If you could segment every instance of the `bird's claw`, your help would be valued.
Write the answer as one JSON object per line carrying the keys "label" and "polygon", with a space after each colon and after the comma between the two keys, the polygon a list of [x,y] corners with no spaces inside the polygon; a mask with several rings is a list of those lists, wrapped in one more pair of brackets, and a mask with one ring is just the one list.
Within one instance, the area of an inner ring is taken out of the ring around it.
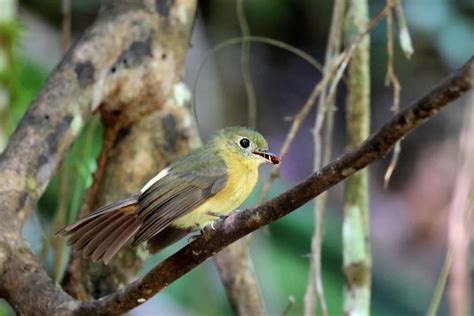
{"label": "bird's claw", "polygon": [[199,231],[199,233],[191,236],[187,239],[188,244],[192,243],[195,240],[202,235],[206,234],[205,233],[205,230],[202,228],[200,228]]}
{"label": "bird's claw", "polygon": [[210,216],[216,217],[216,218],[220,220],[224,220],[229,216],[222,214],[209,211],[206,214]]}
{"label": "bird's claw", "polygon": [[195,240],[201,235],[199,234],[195,234],[197,235],[193,235],[189,237],[188,236],[187,243],[189,244],[193,242]]}
{"label": "bird's claw", "polygon": [[210,225],[212,230],[214,230],[215,232],[216,229],[214,225],[215,225],[215,222],[219,221],[223,221],[229,216],[222,214],[208,211],[210,212],[205,213],[210,216],[216,217],[216,220],[212,221]]}

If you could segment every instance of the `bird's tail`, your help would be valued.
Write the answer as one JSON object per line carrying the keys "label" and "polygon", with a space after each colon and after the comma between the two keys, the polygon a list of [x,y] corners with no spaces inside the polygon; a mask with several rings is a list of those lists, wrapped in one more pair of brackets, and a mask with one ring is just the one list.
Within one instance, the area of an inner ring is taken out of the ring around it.
{"label": "bird's tail", "polygon": [[135,195],[128,198],[103,207],[89,214],[73,224],[65,227],[56,234],[62,236],[70,236],[68,243],[74,251],[81,253],[85,257],[91,257],[93,261],[103,260],[106,265],[116,253],[125,245],[141,226],[141,222],[137,217],[135,211],[138,195]]}

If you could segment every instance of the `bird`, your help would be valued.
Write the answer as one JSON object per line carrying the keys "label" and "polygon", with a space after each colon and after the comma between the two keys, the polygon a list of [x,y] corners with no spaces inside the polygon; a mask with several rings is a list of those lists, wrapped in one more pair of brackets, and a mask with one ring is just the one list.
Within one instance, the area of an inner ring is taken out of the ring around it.
{"label": "bird", "polygon": [[263,163],[280,164],[280,158],[270,151],[266,140],[260,133],[248,128],[235,126],[219,129],[206,144],[177,159],[151,179],[136,193],[126,198],[102,207],[90,213],[76,222],[61,229],[56,235],[63,237],[69,236],[68,243],[72,250],[81,254],[85,258],[90,257],[93,262],[100,261],[107,265],[118,251],[128,243],[132,248],[146,242],[149,253],[156,253],[181,239],[190,233],[202,229],[217,220],[222,220],[243,203],[253,190],[259,175],[258,168]]}

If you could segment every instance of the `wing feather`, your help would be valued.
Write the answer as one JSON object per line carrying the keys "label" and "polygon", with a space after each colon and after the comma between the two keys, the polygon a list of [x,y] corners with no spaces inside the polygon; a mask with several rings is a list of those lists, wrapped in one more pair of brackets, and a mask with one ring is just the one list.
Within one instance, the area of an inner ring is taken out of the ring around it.
{"label": "wing feather", "polygon": [[210,168],[202,169],[198,172],[176,173],[171,172],[148,188],[138,199],[137,215],[142,221],[142,225],[135,235],[132,242],[133,247],[151,238],[167,227],[175,220],[187,214],[203,203],[209,198],[224,188],[227,182],[227,175],[225,167],[221,164]]}

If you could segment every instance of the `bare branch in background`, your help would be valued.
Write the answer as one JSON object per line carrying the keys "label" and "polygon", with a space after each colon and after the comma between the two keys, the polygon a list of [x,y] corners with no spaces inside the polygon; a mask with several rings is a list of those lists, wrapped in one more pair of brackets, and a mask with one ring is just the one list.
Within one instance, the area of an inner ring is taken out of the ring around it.
{"label": "bare branch in background", "polygon": [[[314,293],[315,289],[320,302],[321,310],[323,316],[327,316],[327,305],[325,300],[322,276],[321,256],[324,225],[324,216],[327,198],[327,192],[325,192],[315,199],[314,206],[314,231],[311,243],[311,258],[306,292],[304,299],[304,312],[305,316],[309,316],[314,315],[316,308]],[[313,133],[314,141],[314,157],[313,170],[317,171],[325,164],[329,163],[331,158],[334,117],[335,106],[333,97],[328,96],[329,89],[325,88],[320,95]],[[329,37],[326,51],[324,68],[323,73],[326,74],[333,67],[333,63],[339,53],[341,48],[346,2],[345,0],[336,0],[334,6]],[[323,121],[326,121],[324,154],[324,159],[323,156],[322,135]],[[332,95],[335,95],[337,84],[340,78],[335,76],[332,84],[334,88]]]}
{"label": "bare branch in background", "polygon": [[[215,255],[214,258],[230,304],[235,315],[249,315],[262,316],[267,314],[265,308],[258,284],[251,258],[244,253],[244,258],[241,257],[243,251],[245,251],[243,240],[239,240]],[[241,264],[244,260],[244,265]]]}
{"label": "bare branch in background", "polygon": [[65,52],[69,49],[71,38],[71,0],[61,0],[61,4],[62,26],[62,36],[61,43],[63,52]]}
{"label": "bare branch in background", "polygon": [[[242,240],[231,245],[215,256],[214,258],[229,301],[235,315],[266,315],[265,307],[258,283],[253,264],[252,259],[249,254],[251,234]],[[244,4],[244,0],[236,0],[236,9],[242,36],[241,61],[241,71],[247,97],[248,127],[254,129],[256,128],[256,112],[257,114],[255,93],[250,71],[250,41],[246,40],[250,35],[249,27],[245,15]]]}
{"label": "bare branch in background", "polygon": [[399,39],[400,45],[406,57],[406,58],[410,59],[413,54],[414,50],[412,43],[411,36],[405,18],[402,4],[402,0],[391,0],[396,2],[395,10],[399,32]]}
{"label": "bare branch in background", "polygon": [[[247,236],[244,240],[231,246],[216,256],[216,262],[220,276],[223,281],[228,297],[235,312],[245,314],[253,314],[257,315],[263,313],[265,309],[262,301],[258,283],[253,270],[253,265],[248,254],[251,238],[251,236]],[[253,42],[262,43],[283,49],[301,58],[318,70],[322,70],[322,66],[312,57],[308,54],[286,43],[270,38],[255,36],[246,36],[244,37],[236,38],[225,41],[214,47],[205,57],[198,68],[195,83],[193,89],[193,95],[196,95],[200,74],[208,58],[228,46],[240,43],[249,42]],[[237,304],[238,300],[244,301],[244,304]],[[194,104],[194,110],[196,110],[196,104]],[[241,263],[236,266],[235,262]]]}
{"label": "bare branch in background", "polygon": [[[256,129],[257,117],[257,108],[255,92],[254,87],[252,81],[250,69],[250,42],[246,41],[243,41],[241,51],[241,64],[242,76],[244,84],[247,97],[247,104],[248,114],[247,127],[254,129]],[[249,25],[248,24],[245,15],[244,0],[237,0],[236,3],[237,14],[242,37],[244,38],[250,35]]]}
{"label": "bare branch in background", "polygon": [[[393,104],[391,109],[394,113],[398,113],[399,109],[399,104],[401,87],[398,78],[395,73],[393,67],[393,19],[393,15],[391,10],[387,15],[387,70],[385,80],[385,85],[387,86],[391,84],[393,89]],[[391,161],[385,173],[384,178],[384,187],[387,188],[391,177],[396,167],[398,162],[401,149],[401,144],[399,141],[395,146],[393,152]]]}
{"label": "bare branch in background", "polygon": [[[248,254],[251,239],[250,235],[243,240],[232,245],[216,256],[216,264],[228,296],[235,313],[248,314],[259,314],[264,313],[265,309],[261,296],[257,281],[251,260]],[[303,51],[286,43],[271,38],[255,36],[245,36],[224,41],[208,52],[199,66],[193,88],[193,95],[196,96],[201,71],[209,58],[221,50],[231,45],[248,42],[253,42],[262,43],[283,49],[301,58],[318,70],[322,70],[322,66],[312,57]],[[196,103],[193,108],[196,112]],[[238,304],[239,300],[245,303]]]}
{"label": "bare branch in background", "polygon": [[123,313],[144,302],[192,269],[227,246],[248,234],[290,213],[336,184],[384,156],[399,139],[405,136],[445,108],[448,103],[460,97],[473,88],[474,82],[474,57],[465,65],[405,110],[396,115],[377,132],[371,136],[361,144],[338,158],[317,172],[313,173],[303,181],[290,189],[269,201],[253,209],[249,209],[231,214],[226,220],[216,225],[214,230],[208,230],[202,235],[176,253],[165,260],[142,277],[115,293],[95,301],[83,303],[75,313],[81,315],[104,315],[114,313]]}
{"label": "bare branch in background", "polygon": [[393,19],[392,17],[393,15],[391,10],[387,15],[387,70],[385,80],[385,85],[388,86],[391,84],[393,88],[393,102],[391,110],[396,114],[399,110],[399,104],[401,87],[397,76],[394,71],[393,61],[394,57],[393,38]]}
{"label": "bare branch in background", "polygon": [[[343,245],[343,270],[345,279],[344,290],[344,314],[348,316],[363,315],[370,315],[371,281],[371,269],[372,263],[370,243],[368,201],[369,197],[368,182],[368,170],[366,169],[356,174],[345,182],[343,229],[342,235]],[[354,148],[370,135],[370,41],[369,37],[365,37],[355,50],[348,69],[348,76],[346,106],[346,136],[347,148]],[[350,2],[346,16],[345,37],[350,40],[358,33],[365,28],[368,21],[368,0]]]}
{"label": "bare branch in background", "polygon": [[[388,13],[395,4],[389,1],[385,6],[366,26],[364,30],[357,34],[343,52],[336,57],[332,67],[314,88],[305,103],[293,118],[292,124],[280,151],[279,156],[283,159],[286,155],[292,142],[294,139],[303,121],[311,109],[314,105],[316,100],[321,93],[331,81],[334,76],[340,77],[345,70],[352,55],[357,46],[364,38]],[[259,201],[263,201],[267,195],[273,182],[278,178],[281,164],[274,166],[268,179],[264,183],[259,196]],[[333,91],[335,91],[335,85],[334,87]]]}
{"label": "bare branch in background", "polygon": [[220,43],[211,49],[205,56],[199,65],[194,82],[192,90],[193,101],[192,102],[192,107],[194,112],[194,116],[197,120],[197,110],[196,98],[198,85],[201,77],[201,73],[206,63],[210,58],[212,56],[218,53],[219,51],[232,45],[241,44],[245,42],[250,42],[263,43],[272,46],[280,48],[289,52],[301,58],[307,62],[313,67],[321,71],[322,71],[322,67],[317,60],[307,53],[293,46],[281,41],[272,38],[260,36],[244,36],[230,39]]}
{"label": "bare branch in background", "polygon": [[[49,242],[52,241],[54,252],[54,282],[59,283],[61,278],[63,265],[65,241],[63,239],[53,238],[54,234],[62,227],[66,225],[67,212],[68,208],[68,201],[69,193],[71,188],[70,183],[70,178],[69,167],[66,159],[64,159],[59,170],[59,184],[58,205],[53,220],[52,231],[45,240]],[[61,0],[62,28],[62,34],[61,43],[63,54],[65,54],[69,48],[71,35],[71,0]]]}
{"label": "bare branch in background", "polygon": [[295,298],[292,296],[291,295],[288,299],[288,301],[281,315],[281,316],[285,316],[288,315],[288,314],[291,309],[295,304]]}
{"label": "bare branch in background", "polygon": [[436,316],[437,314],[438,308],[441,301],[448,277],[450,268],[452,262],[453,254],[453,247],[448,247],[448,248],[443,265],[442,269],[435,288],[433,297],[426,315],[429,316]]}
{"label": "bare branch in background", "polygon": [[[449,274],[448,299],[451,315],[456,316],[471,315],[470,307],[472,300],[472,288],[469,261],[470,261],[470,245],[472,236],[473,222],[473,205],[469,205],[474,193],[474,109],[472,106],[466,110],[464,126],[461,135],[459,145],[459,167],[453,191],[453,195],[450,208],[450,215],[448,243],[453,249],[453,256]],[[474,99],[471,95],[471,104]]]}
{"label": "bare branch in background", "polygon": [[[387,63],[387,71],[385,79],[385,84],[387,87],[390,83],[393,88],[393,101],[392,110],[394,113],[398,113],[399,109],[401,86],[397,77],[394,71],[393,60],[394,51],[393,50],[393,14],[391,10],[387,16],[387,54],[388,58]],[[389,1],[393,1],[396,3],[395,8],[399,29],[399,41],[402,49],[409,60],[414,51],[411,42],[411,38],[404,16],[401,0],[386,0]],[[391,161],[384,176],[384,187],[387,188],[391,177],[397,165],[401,150],[401,141],[394,146],[394,148]]]}

